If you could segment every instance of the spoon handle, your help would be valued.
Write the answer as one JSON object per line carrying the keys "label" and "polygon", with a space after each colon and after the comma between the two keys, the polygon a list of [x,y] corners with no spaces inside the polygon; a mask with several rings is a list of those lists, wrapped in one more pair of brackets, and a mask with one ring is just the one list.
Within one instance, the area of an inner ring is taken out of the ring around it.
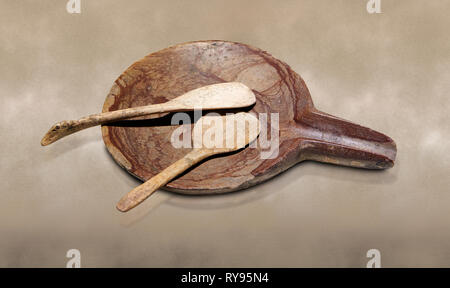
{"label": "spoon handle", "polygon": [[116,206],[118,210],[125,212],[136,206],[143,201],[159,188],[163,186],[195,164],[208,157],[214,154],[210,149],[194,149],[181,159],[170,165],[158,174],[139,186],[135,188],[120,199],[120,200]]}
{"label": "spoon handle", "polygon": [[100,125],[114,121],[152,114],[166,112],[170,112],[181,108],[179,106],[173,103],[167,102],[166,103],[143,106],[96,114],[84,117],[78,120],[68,120],[59,122],[52,126],[48,132],[45,135],[41,141],[41,145],[44,146],[48,145],[66,136],[87,128],[94,127],[92,126]]}

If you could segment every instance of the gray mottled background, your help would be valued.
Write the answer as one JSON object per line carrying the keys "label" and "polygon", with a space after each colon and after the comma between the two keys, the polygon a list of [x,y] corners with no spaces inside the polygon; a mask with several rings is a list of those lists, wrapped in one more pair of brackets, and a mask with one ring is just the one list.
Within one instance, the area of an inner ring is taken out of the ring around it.
{"label": "gray mottled background", "polygon": [[[366,0],[224,1],[131,1],[81,0],[82,14],[67,14],[65,1],[0,1],[0,188],[0,267],[66,267],[66,250],[73,248],[81,250],[81,266],[219,267],[223,266],[318,267],[365,267],[367,249],[380,249],[382,266],[450,266],[450,152],[450,32],[450,1],[382,0],[382,14],[367,14]],[[398,155],[395,167],[382,173],[308,162],[297,165],[273,180],[242,192],[214,197],[184,197],[160,191],[143,205],[127,214],[121,214],[115,208],[116,200],[140,183],[118,167],[104,148],[99,126],[64,139],[49,147],[40,147],[40,139],[54,121],[76,118],[99,111],[114,80],[130,65],[147,54],[177,43],[206,39],[221,39],[242,42],[261,48],[287,63],[304,78],[319,109],[385,133],[397,141]]]}

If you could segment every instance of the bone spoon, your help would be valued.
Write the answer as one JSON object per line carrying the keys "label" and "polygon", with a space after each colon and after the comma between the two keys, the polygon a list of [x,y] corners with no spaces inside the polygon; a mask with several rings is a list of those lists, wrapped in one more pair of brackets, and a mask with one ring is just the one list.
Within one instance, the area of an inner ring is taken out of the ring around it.
{"label": "bone spoon", "polygon": [[[120,211],[125,212],[133,208],[143,201],[159,188],[171,181],[171,180],[202,160],[214,155],[235,151],[241,149],[251,142],[256,139],[260,131],[259,123],[256,117],[249,113],[240,112],[242,113],[233,114],[225,116],[204,116],[197,121],[194,128],[193,137],[194,149],[182,158],[163,170],[158,174],[134,189],[120,199],[116,207]],[[221,129],[217,129],[212,132],[208,132],[207,140],[204,138],[205,132],[209,130],[208,123],[214,123],[214,121],[222,121]],[[227,121],[230,123],[235,123],[236,128],[231,131],[227,130],[231,127],[226,125]],[[219,136],[219,146],[215,141]],[[202,127],[201,132],[196,133],[200,127]],[[245,123],[245,128],[240,129],[237,127],[243,127]]]}
{"label": "bone spoon", "polygon": [[238,108],[241,108],[253,105],[256,101],[255,96],[251,90],[243,84],[238,82],[231,82],[227,83],[222,83],[205,86],[192,90],[176,98],[164,103],[130,108],[108,112],[90,115],[77,120],[71,120],[58,122],[50,128],[41,141],[42,146],[48,145],[66,136],[87,128],[112,122],[140,116],[166,112],[187,111],[198,109],[208,110]]}

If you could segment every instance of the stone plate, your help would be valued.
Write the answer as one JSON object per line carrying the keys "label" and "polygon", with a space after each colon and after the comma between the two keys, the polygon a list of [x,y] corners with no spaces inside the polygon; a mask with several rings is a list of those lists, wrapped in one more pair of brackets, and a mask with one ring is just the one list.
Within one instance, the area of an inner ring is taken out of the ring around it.
{"label": "stone plate", "polygon": [[[163,103],[188,91],[206,85],[223,82],[239,81],[245,84],[253,90],[257,98],[257,102],[250,110],[260,116],[267,115],[267,141],[257,142],[273,146],[252,148],[248,147],[238,152],[213,158],[199,164],[165,186],[165,190],[188,194],[209,194],[236,191],[262,182],[276,175],[303,160],[311,160],[356,167],[372,169],[392,168],[397,150],[394,141],[385,135],[372,130],[316,110],[313,105],[310,94],[302,78],[287,65],[264,51],[244,44],[221,41],[201,41],[180,44],[151,54],[130,66],[115,82],[104,103],[103,112],[151,104]],[[105,145],[116,162],[134,176],[144,181],[152,177],[189,152],[189,148],[174,148],[170,141],[172,132],[181,126],[171,125],[172,113],[112,123],[101,128]],[[264,140],[262,133],[259,140]]]}

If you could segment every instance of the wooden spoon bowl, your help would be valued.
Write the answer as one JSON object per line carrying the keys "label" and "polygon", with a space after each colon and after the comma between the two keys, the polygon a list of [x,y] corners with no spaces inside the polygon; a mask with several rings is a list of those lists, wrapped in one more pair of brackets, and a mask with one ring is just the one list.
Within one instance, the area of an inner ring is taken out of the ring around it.
{"label": "wooden spoon bowl", "polygon": [[[372,169],[381,169],[393,167],[397,147],[392,139],[375,131],[321,112],[315,109],[308,90],[303,80],[288,65],[259,49],[244,44],[220,41],[201,41],[177,45],[149,55],[129,67],[115,82],[104,104],[103,112],[165,102],[192,89],[211,84],[225,82],[240,82],[251,88],[256,96],[256,103],[251,111],[255,113],[268,113],[268,133],[273,130],[279,138],[279,151],[273,159],[261,159],[261,152],[269,152],[258,145],[258,149],[245,149],[239,152],[207,161],[166,185],[163,189],[188,194],[206,194],[236,191],[262,182],[276,175],[303,160],[311,160],[349,166]],[[176,160],[186,155],[191,149],[175,149],[170,142],[171,133],[178,127],[170,124],[170,115],[159,119],[147,120],[136,120],[102,126],[103,139],[108,150],[119,165],[144,182],[157,174]],[[274,125],[269,113],[278,113],[279,125]]]}

